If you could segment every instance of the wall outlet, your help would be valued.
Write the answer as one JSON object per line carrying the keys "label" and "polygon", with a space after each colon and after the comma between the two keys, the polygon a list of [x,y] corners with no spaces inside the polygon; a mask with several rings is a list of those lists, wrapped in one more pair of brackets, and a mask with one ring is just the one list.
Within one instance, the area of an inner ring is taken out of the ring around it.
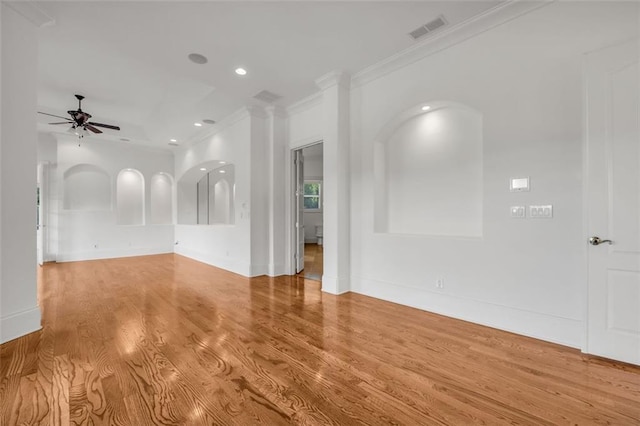
{"label": "wall outlet", "polygon": [[533,219],[551,219],[553,216],[553,205],[529,205],[529,217]]}
{"label": "wall outlet", "polygon": [[436,281],[436,288],[443,289],[444,287],[444,279],[442,278],[438,278]]}
{"label": "wall outlet", "polygon": [[98,248],[98,244],[96,244],[98,243],[94,244],[94,248]]}

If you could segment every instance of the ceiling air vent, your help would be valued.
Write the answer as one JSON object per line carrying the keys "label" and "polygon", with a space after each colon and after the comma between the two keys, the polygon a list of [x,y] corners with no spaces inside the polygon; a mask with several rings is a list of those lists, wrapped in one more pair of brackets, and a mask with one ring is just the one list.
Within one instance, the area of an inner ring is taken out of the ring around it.
{"label": "ceiling air vent", "polygon": [[253,96],[255,99],[268,103],[272,103],[281,98],[282,96],[278,95],[267,90],[264,90]]}
{"label": "ceiling air vent", "polygon": [[447,20],[441,15],[435,19],[429,22],[410,32],[409,34],[415,41],[434,31],[447,25]]}

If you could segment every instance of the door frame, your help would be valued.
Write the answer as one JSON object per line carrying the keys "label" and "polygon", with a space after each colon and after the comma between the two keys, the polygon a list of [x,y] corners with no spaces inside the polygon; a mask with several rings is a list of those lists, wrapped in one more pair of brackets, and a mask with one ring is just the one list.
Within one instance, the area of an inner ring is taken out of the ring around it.
{"label": "door frame", "polygon": [[[287,205],[286,210],[286,229],[288,234],[286,239],[287,243],[286,254],[286,273],[289,275],[296,275],[296,265],[295,261],[296,247],[296,201],[295,195],[296,181],[296,168],[294,163],[296,155],[296,151],[318,144],[324,143],[323,138],[313,138],[311,142],[308,140],[298,146],[289,146],[289,158],[287,162],[288,174],[288,178],[286,182],[286,201]],[[323,210],[323,222],[324,220],[324,208]]]}
{"label": "door frame", "polygon": [[41,266],[49,260],[48,240],[49,238],[48,232],[49,210],[49,172],[50,162],[39,162],[37,165],[37,175],[36,188],[38,200],[37,207],[36,229],[37,247],[37,254],[38,264]]}

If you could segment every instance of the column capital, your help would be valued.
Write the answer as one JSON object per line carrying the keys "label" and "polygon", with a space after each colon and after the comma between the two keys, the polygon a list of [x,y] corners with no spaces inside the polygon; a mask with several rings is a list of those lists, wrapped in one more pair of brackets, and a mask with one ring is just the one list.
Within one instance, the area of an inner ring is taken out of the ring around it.
{"label": "column capital", "polygon": [[288,116],[286,109],[284,107],[277,105],[272,105],[265,107],[265,109],[267,113],[270,117],[287,118]]}
{"label": "column capital", "polygon": [[315,84],[323,91],[334,86],[340,86],[344,88],[349,88],[351,80],[351,76],[347,73],[343,71],[332,71],[315,80]]}

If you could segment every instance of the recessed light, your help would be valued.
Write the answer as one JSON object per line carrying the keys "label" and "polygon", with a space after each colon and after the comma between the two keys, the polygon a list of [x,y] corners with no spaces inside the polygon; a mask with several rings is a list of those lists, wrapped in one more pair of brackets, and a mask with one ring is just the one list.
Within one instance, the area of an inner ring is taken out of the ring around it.
{"label": "recessed light", "polygon": [[174,138],[170,139],[170,142],[176,142],[178,141]]}
{"label": "recessed light", "polygon": [[205,171],[208,169],[204,168],[200,168],[200,171]]}
{"label": "recessed light", "polygon": [[200,65],[205,64],[209,61],[208,60],[204,55],[196,53],[192,53],[188,55],[189,60],[190,60],[195,63]]}
{"label": "recessed light", "polygon": [[202,125],[202,123],[196,122],[195,121],[194,126],[199,127],[203,126]]}
{"label": "recessed light", "polygon": [[224,170],[220,170],[219,173],[226,173],[226,171]]}
{"label": "recessed light", "polygon": [[430,109],[431,109],[431,107],[427,105],[423,106],[421,109],[423,110],[421,111],[426,111]]}
{"label": "recessed light", "polygon": [[243,68],[240,67],[235,69],[235,73],[241,76],[243,76],[247,74],[247,71]]}
{"label": "recessed light", "polygon": [[226,164],[226,161],[219,161],[219,164]]}
{"label": "recessed light", "polygon": [[215,120],[209,119],[203,119],[202,122],[208,124],[212,125],[216,123]]}

